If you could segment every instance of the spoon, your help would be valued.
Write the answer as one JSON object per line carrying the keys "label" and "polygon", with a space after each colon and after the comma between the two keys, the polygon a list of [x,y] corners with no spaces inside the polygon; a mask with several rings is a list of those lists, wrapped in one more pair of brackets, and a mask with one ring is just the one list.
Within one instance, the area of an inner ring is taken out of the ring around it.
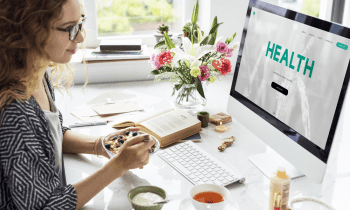
{"label": "spoon", "polygon": [[156,202],[152,203],[154,204],[164,204],[169,202],[172,200],[167,199],[162,201]]}

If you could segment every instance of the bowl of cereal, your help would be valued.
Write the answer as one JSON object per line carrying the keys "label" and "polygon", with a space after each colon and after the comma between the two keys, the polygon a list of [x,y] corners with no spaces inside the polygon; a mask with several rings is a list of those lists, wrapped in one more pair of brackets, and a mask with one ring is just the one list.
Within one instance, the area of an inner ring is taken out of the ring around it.
{"label": "bowl of cereal", "polygon": [[[103,139],[102,143],[103,147],[111,159],[115,154],[117,154],[120,148],[124,143],[130,139],[139,135],[147,134],[145,132],[137,131],[126,131],[126,134],[124,135],[111,136],[107,136]],[[150,152],[150,157],[159,150],[160,146],[160,144],[158,140],[154,137],[152,136],[150,137],[156,140],[156,143],[151,147]]]}

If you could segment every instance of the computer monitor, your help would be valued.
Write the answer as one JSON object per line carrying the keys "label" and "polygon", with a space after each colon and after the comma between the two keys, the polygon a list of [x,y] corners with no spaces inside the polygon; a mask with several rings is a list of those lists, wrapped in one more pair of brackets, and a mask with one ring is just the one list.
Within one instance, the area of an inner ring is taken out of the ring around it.
{"label": "computer monitor", "polygon": [[[268,176],[279,166],[285,166],[290,174],[294,177],[298,177],[298,171],[317,183],[322,183],[342,107],[348,85],[350,73],[350,29],[343,26],[257,0],[250,0],[241,41],[227,108],[228,113],[235,119],[263,141],[279,155],[271,157],[268,153],[254,155],[248,158]],[[288,161],[274,164],[278,160],[284,160]]]}

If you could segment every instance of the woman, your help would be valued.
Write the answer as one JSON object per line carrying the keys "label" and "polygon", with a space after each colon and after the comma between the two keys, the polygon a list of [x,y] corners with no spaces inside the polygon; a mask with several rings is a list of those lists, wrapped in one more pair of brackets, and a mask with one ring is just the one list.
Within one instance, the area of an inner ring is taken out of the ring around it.
{"label": "woman", "polygon": [[[0,209],[79,209],[94,196],[115,179],[123,175],[127,170],[142,167],[148,163],[149,157],[149,150],[155,141],[141,142],[145,139],[149,139],[149,135],[140,135],[124,143],[118,154],[91,176],[73,185],[64,185],[62,169],[62,151],[68,153],[78,153],[97,154],[108,157],[101,144],[102,138],[84,135],[74,132],[62,126],[62,116],[55,106],[51,82],[46,72],[48,66],[54,67],[52,73],[60,80],[62,74],[66,75],[66,81],[71,81],[71,71],[61,65],[68,63],[75,52],[79,43],[83,42],[82,25],[86,18],[82,13],[80,4],[78,0],[13,0],[9,1],[0,1],[0,122]],[[136,128],[130,128],[110,134],[110,136],[125,134],[126,130],[136,130]]]}

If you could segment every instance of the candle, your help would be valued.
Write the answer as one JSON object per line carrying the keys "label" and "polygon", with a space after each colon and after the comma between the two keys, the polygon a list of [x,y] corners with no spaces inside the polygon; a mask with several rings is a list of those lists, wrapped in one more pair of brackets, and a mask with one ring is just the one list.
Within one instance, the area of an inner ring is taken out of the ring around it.
{"label": "candle", "polygon": [[222,125],[222,122],[220,122],[220,125],[215,127],[215,130],[218,132],[224,132],[228,130],[228,127]]}

